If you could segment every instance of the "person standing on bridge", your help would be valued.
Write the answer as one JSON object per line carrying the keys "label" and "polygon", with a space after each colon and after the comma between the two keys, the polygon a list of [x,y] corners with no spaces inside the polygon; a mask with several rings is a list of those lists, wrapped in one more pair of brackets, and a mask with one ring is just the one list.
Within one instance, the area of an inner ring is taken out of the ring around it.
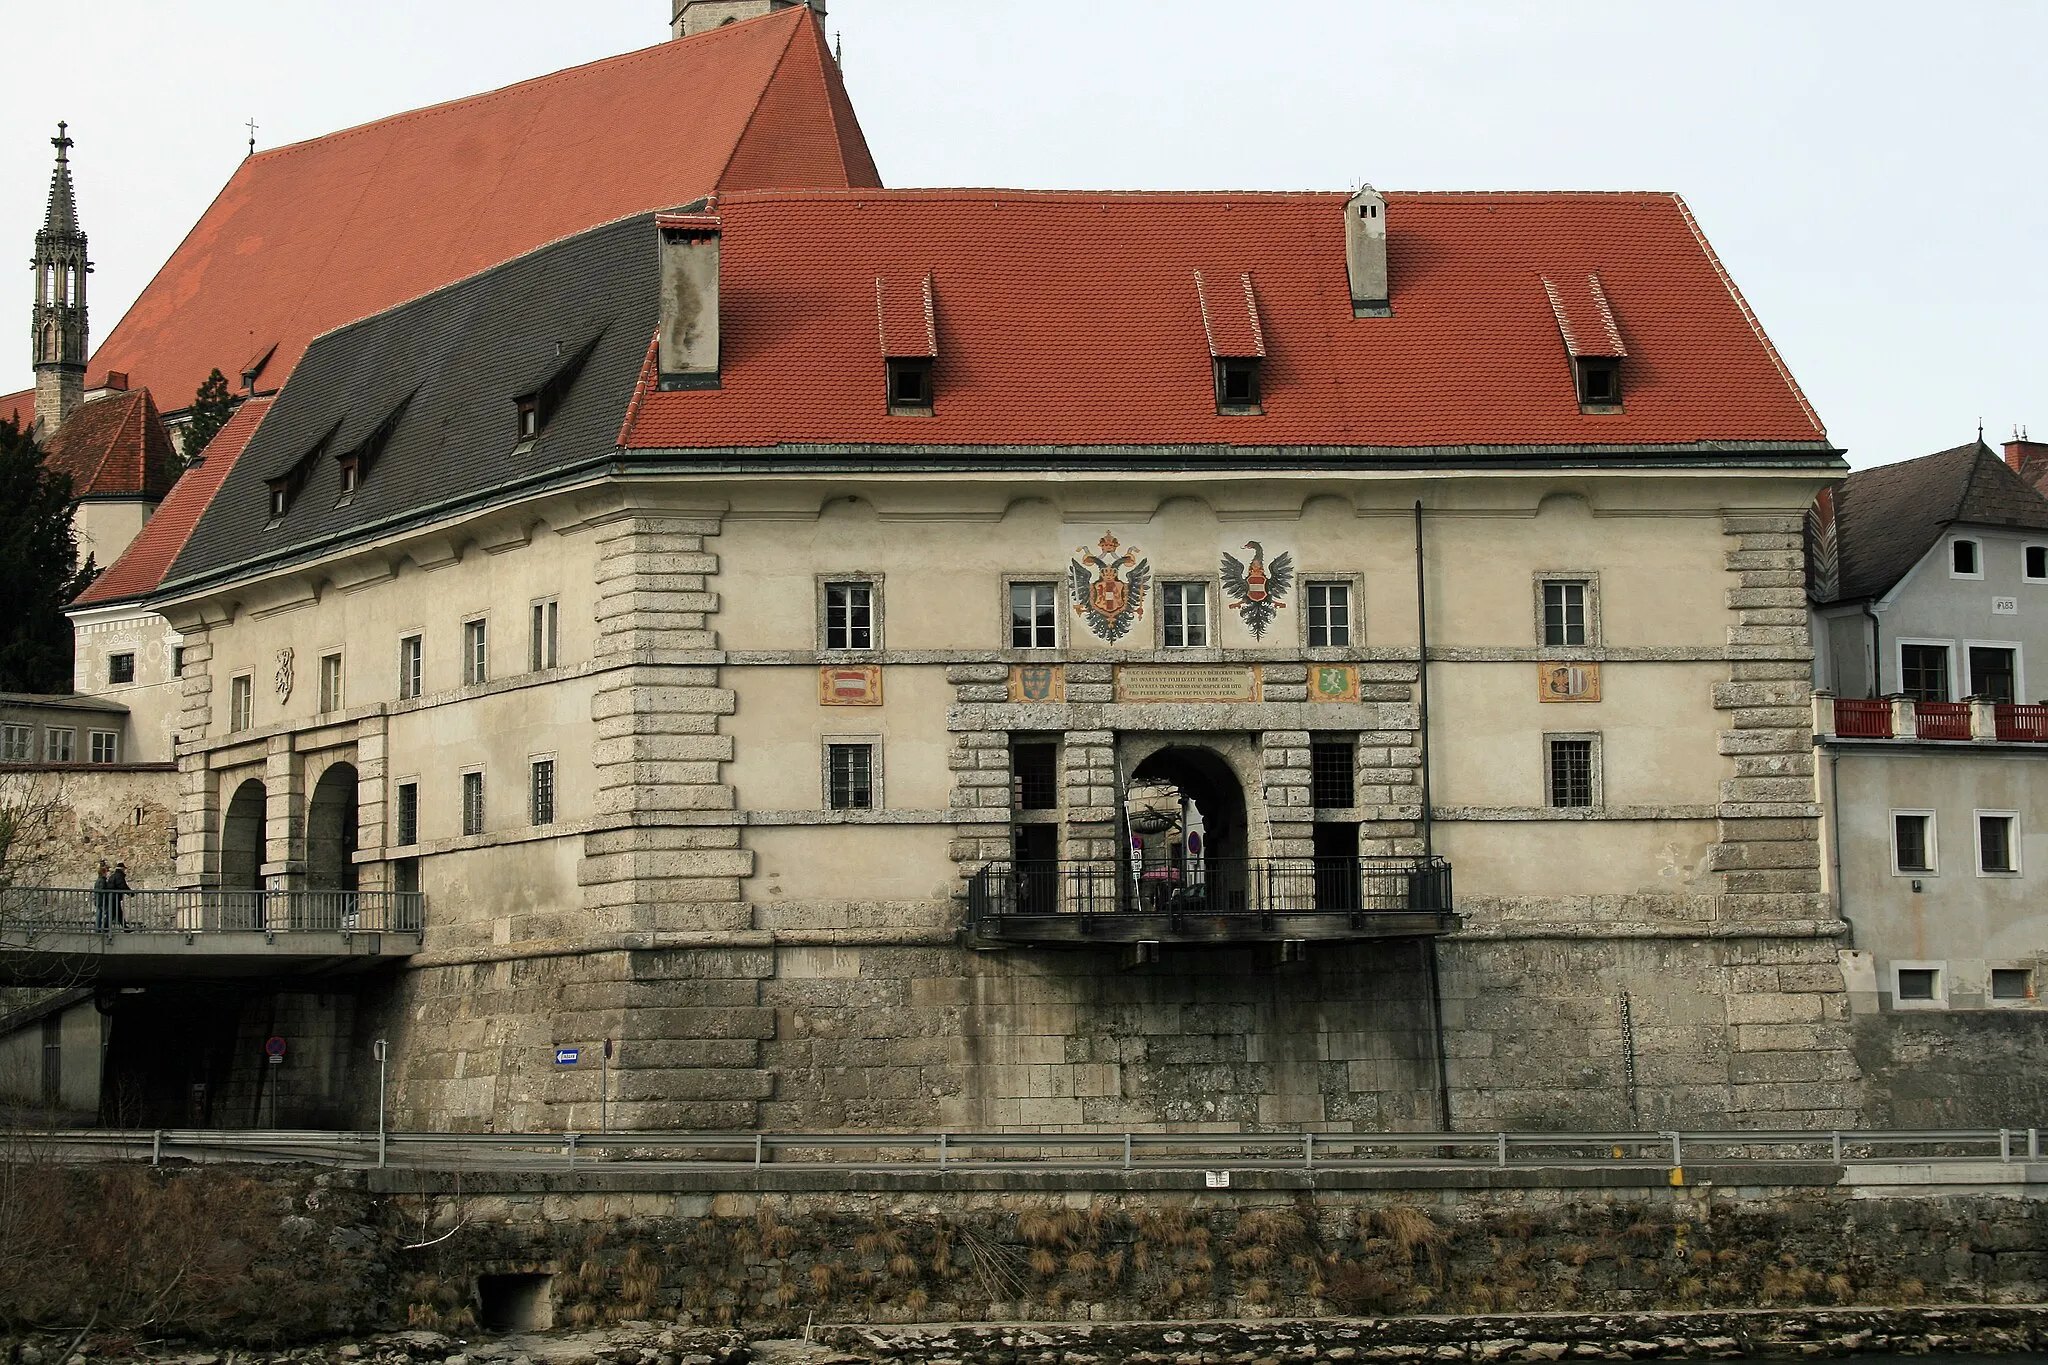
{"label": "person standing on bridge", "polygon": [[125,923],[125,905],[126,893],[130,890],[124,862],[117,862],[106,883],[111,901],[111,925],[126,931],[128,927]]}
{"label": "person standing on bridge", "polygon": [[103,859],[98,864],[97,873],[92,889],[95,927],[98,932],[106,932],[112,923],[112,895],[109,890],[110,870],[108,863]]}

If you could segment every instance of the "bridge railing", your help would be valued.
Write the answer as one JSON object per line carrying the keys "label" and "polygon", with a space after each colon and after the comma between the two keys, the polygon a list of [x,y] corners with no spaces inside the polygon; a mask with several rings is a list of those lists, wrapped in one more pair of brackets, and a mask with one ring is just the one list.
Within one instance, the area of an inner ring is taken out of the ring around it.
{"label": "bridge railing", "polygon": [[120,891],[15,886],[0,888],[0,933],[24,934],[141,932],[186,934],[211,933],[418,933],[424,928],[425,898],[421,893],[388,891],[209,889]]}

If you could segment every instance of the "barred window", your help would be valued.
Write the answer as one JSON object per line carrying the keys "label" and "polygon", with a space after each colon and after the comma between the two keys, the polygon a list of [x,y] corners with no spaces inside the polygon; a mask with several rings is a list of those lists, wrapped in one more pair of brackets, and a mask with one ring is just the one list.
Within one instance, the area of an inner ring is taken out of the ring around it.
{"label": "barred window", "polygon": [[1312,801],[1315,809],[1348,809],[1355,805],[1355,777],[1356,757],[1355,742],[1347,738],[1317,737],[1312,740],[1310,746]]}
{"label": "barred window", "polygon": [[481,771],[462,774],[462,830],[465,837],[483,834],[485,821],[484,775]]}
{"label": "barred window", "polygon": [[1348,647],[1351,643],[1351,614],[1350,585],[1339,582],[1310,582],[1306,587],[1308,646],[1313,648],[1328,647]]}
{"label": "barred window", "polygon": [[872,746],[865,744],[835,744],[828,747],[828,792],[830,808],[836,810],[865,810],[873,807]]}
{"label": "barred window", "polygon": [[1048,582],[1011,583],[1009,590],[1011,637],[1011,647],[1021,649],[1049,649],[1057,646],[1056,615],[1056,585]]}
{"label": "barred window", "polygon": [[408,782],[397,785],[396,793],[396,845],[402,847],[415,845],[419,842],[418,807],[418,783]]}
{"label": "barred window", "polygon": [[1594,805],[1594,744],[1590,738],[1551,738],[1548,742],[1548,777],[1549,805],[1555,808],[1586,808]]}
{"label": "barred window", "polygon": [[135,678],[135,655],[131,651],[108,655],[108,683],[115,685],[133,683]]}
{"label": "barred window", "polygon": [[1059,803],[1058,778],[1058,746],[1048,742],[1030,742],[1016,744],[1011,752],[1018,810],[1042,811],[1057,810]]}
{"label": "barred window", "polygon": [[551,825],[555,819],[555,765],[553,759],[536,759],[531,765],[530,800],[530,823],[536,827]]}
{"label": "barred window", "polygon": [[826,584],[825,625],[825,648],[832,650],[865,650],[873,648],[873,621],[874,587],[868,582],[845,582]]}

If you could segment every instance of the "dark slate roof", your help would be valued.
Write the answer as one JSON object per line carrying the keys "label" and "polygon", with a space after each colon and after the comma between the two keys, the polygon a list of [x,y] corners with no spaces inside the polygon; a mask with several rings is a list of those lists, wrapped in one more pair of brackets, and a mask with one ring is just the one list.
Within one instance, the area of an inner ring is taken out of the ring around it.
{"label": "dark slate roof", "polygon": [[1939,453],[1854,473],[1836,488],[1836,532],[1840,562],[1840,588],[1833,601],[1878,599],[1900,582],[1952,525],[2048,530],[2048,501],[1980,440]]}
{"label": "dark slate roof", "polygon": [[[333,544],[368,538],[550,480],[614,453],[623,418],[658,323],[658,257],[653,215],[638,215],[563,240],[314,340],[172,565],[164,589],[173,592],[237,569],[292,562]],[[532,391],[534,375],[550,373],[595,338],[594,348],[531,449],[518,450],[516,398]],[[341,507],[338,457],[362,445],[397,414],[354,498]],[[269,482],[303,465],[303,484],[280,524],[269,526]]]}

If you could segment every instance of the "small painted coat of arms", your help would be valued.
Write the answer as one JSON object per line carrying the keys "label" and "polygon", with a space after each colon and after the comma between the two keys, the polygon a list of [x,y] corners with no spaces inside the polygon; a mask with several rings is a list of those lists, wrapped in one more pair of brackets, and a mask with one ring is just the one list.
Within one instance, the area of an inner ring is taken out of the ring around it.
{"label": "small painted coat of arms", "polygon": [[1246,542],[1245,547],[1253,552],[1248,565],[1227,553],[1221,557],[1221,578],[1232,609],[1238,611],[1255,639],[1261,639],[1279,611],[1287,606],[1282,595],[1290,592],[1294,573],[1290,553],[1282,553],[1267,565],[1261,543]]}
{"label": "small painted coat of arms", "polygon": [[1097,544],[1098,555],[1083,547],[1075,552],[1078,557],[1069,565],[1076,615],[1081,615],[1092,632],[1108,643],[1121,639],[1142,616],[1151,574],[1149,562],[1134,548],[1124,549],[1114,535],[1106,533]]}
{"label": "small painted coat of arms", "polygon": [[1019,703],[1063,701],[1065,696],[1063,669],[1057,665],[1020,665],[1011,667],[1010,682],[1010,694],[1012,702]]}
{"label": "small painted coat of arms", "polygon": [[1355,666],[1347,664],[1317,664],[1310,667],[1310,685],[1308,693],[1311,702],[1357,702],[1360,698],[1358,673]]}
{"label": "small painted coat of arms", "polygon": [[875,665],[826,666],[819,670],[819,702],[825,706],[879,706],[883,704],[881,667]]}

